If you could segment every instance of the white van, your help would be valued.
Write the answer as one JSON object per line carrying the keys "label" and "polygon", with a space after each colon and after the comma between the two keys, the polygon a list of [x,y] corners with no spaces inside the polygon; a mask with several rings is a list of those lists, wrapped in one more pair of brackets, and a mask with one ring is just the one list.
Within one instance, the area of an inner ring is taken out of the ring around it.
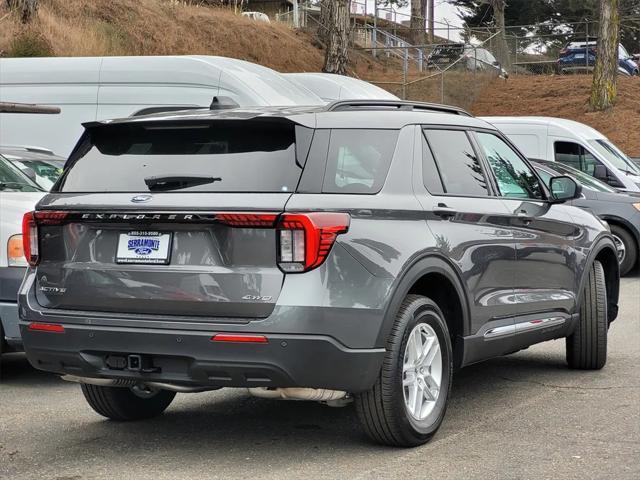
{"label": "white van", "polygon": [[608,139],[598,131],[581,123],[564,119],[549,117],[525,117],[481,117],[486,121],[494,125],[506,135],[528,158],[559,161],[582,171],[609,184],[613,187],[625,191],[640,192],[640,168]]}
{"label": "white van", "polygon": [[31,145],[35,144],[50,149],[63,156],[68,155],[83,131],[82,122],[130,116],[135,113],[151,107],[174,106],[209,106],[214,96],[227,96],[242,106],[284,105],[315,105],[325,103],[311,92],[289,81],[276,71],[252,63],[230,58],[209,56],[194,56],[131,57],[28,58],[12,58],[0,59],[0,102],[17,102],[59,106],[62,113],[55,118],[22,114],[0,114],[0,144]]}
{"label": "white van", "polygon": [[378,99],[399,100],[398,97],[383,89],[366,81],[342,75],[323,73],[293,73],[283,74],[286,78],[311,91],[322,99],[328,102],[345,99]]}
{"label": "white van", "polygon": [[35,204],[45,195],[44,191],[0,154],[0,355],[4,352],[22,350],[18,321],[17,293],[27,268],[27,262],[23,254],[22,229],[22,221],[24,213],[34,209]]}

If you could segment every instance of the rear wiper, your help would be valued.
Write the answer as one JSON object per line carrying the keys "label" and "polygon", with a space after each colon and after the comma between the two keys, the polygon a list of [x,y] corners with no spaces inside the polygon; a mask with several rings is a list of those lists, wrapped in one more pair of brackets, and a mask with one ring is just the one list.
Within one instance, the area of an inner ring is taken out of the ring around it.
{"label": "rear wiper", "polygon": [[168,175],[166,176],[158,176],[146,177],[144,180],[150,191],[163,191],[180,189],[222,181],[222,177],[217,177],[193,175]]}

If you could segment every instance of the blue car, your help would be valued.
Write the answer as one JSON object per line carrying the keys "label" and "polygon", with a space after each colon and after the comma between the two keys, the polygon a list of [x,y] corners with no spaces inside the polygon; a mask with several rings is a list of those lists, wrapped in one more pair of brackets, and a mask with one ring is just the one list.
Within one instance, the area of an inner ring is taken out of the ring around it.
{"label": "blue car", "polygon": [[[592,41],[586,42],[571,42],[560,52],[560,56],[558,60],[558,72],[563,74],[576,72],[580,73],[592,71],[595,65],[597,50],[597,41]],[[622,44],[619,44],[619,56],[618,69],[619,73],[623,75],[633,76],[639,74],[639,66],[628,53]]]}

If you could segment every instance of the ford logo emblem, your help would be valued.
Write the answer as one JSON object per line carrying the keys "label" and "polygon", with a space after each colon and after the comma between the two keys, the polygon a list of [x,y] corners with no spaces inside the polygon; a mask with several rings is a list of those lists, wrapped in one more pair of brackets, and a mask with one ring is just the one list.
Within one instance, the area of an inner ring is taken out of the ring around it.
{"label": "ford logo emblem", "polygon": [[138,196],[134,196],[131,200],[131,202],[136,203],[140,203],[147,202],[152,199],[152,195],[136,195]]}

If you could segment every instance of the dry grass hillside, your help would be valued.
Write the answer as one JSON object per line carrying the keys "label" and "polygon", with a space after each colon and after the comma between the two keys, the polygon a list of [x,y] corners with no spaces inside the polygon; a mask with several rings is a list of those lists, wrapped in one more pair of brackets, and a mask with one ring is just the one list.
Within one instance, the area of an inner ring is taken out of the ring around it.
{"label": "dry grass hillside", "polygon": [[494,81],[476,100],[471,111],[477,115],[536,115],[562,117],[585,123],[602,132],[630,156],[640,157],[640,78],[620,77],[618,83],[618,103],[609,113],[589,112],[587,105],[591,84],[591,75],[573,75],[571,76],[518,76],[510,78],[507,82],[499,80]]}
{"label": "dry grass hillside", "polygon": [[[8,11],[4,1],[0,0],[0,56],[78,56],[199,54],[229,56],[261,64],[283,72],[306,71],[321,71],[324,53],[311,34],[294,30],[277,23],[267,24],[253,21],[235,14],[230,10],[190,5],[174,0],[41,0],[38,16],[29,27],[22,26],[16,14]],[[591,76],[515,76],[506,82],[464,72],[450,72],[443,83],[439,76],[410,85],[404,93],[411,99],[449,103],[472,109],[473,113],[481,115],[548,115],[573,119],[590,125],[604,133],[631,155],[640,157],[640,79],[621,78],[619,84],[620,95],[618,104],[610,113],[590,113],[586,106],[591,80]],[[371,81],[398,82],[402,80],[402,66],[397,62],[382,58],[376,61],[361,51],[352,51],[349,74]],[[400,96],[402,87],[388,84],[383,86]],[[425,73],[409,72],[409,80],[419,79]]]}
{"label": "dry grass hillside", "polygon": [[[283,72],[304,71],[318,71],[322,68],[324,53],[311,36],[276,23],[268,24],[252,21],[225,9],[191,5],[169,0],[40,0],[39,13],[33,24],[26,28],[19,23],[18,16],[8,11],[3,0],[0,5],[0,54],[7,56],[71,56],[204,54],[234,57],[261,64]],[[365,78],[373,73],[384,73],[386,67],[364,55],[353,52],[351,73]]]}

